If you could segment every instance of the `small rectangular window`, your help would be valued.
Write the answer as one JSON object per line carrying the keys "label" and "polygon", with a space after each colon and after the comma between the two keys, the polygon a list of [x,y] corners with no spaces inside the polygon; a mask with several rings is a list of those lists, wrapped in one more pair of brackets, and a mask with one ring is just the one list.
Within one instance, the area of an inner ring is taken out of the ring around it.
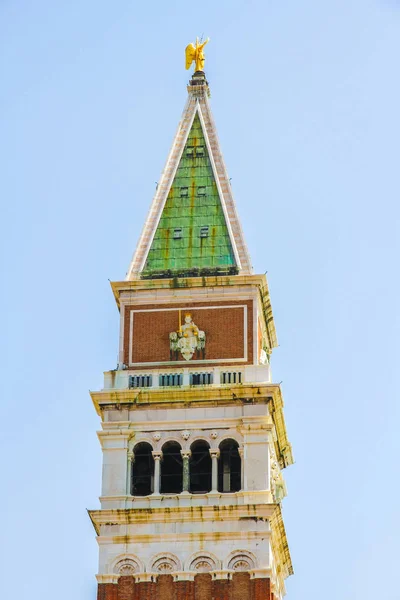
{"label": "small rectangular window", "polygon": [[208,237],[209,233],[209,227],[207,226],[205,226],[200,228],[200,236],[201,238],[205,238]]}
{"label": "small rectangular window", "polygon": [[193,158],[194,156],[194,147],[192,146],[188,146],[186,150],[186,156],[189,158]]}
{"label": "small rectangular window", "polygon": [[196,157],[201,158],[199,157],[204,157],[205,153],[205,151],[204,146],[199,146],[197,147],[196,148]]}
{"label": "small rectangular window", "polygon": [[200,196],[205,196],[206,194],[206,186],[199,186],[197,189],[197,195]]}
{"label": "small rectangular window", "polygon": [[188,195],[188,187],[181,187],[180,190],[180,196],[183,197],[187,197]]}
{"label": "small rectangular window", "polygon": [[182,228],[175,228],[174,231],[173,235],[173,239],[181,239],[182,237]]}

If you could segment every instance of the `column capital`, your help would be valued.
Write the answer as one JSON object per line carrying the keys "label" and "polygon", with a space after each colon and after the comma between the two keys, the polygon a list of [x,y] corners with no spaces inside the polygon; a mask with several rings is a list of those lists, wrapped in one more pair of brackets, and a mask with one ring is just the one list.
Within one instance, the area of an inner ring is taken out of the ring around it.
{"label": "column capital", "polygon": [[266,578],[270,578],[272,573],[270,568],[260,568],[258,569],[253,569],[249,570],[250,577],[251,579]]}
{"label": "column capital", "polygon": [[215,449],[210,449],[209,451],[212,458],[217,457],[215,458],[219,458],[220,454],[220,452],[219,448]]}
{"label": "column capital", "polygon": [[192,454],[191,450],[181,450],[181,455],[183,459],[188,458],[190,458]]}
{"label": "column capital", "polygon": [[156,582],[159,573],[144,572],[142,573],[134,573],[133,576],[135,580],[135,583],[150,582]]}
{"label": "column capital", "polygon": [[101,584],[117,584],[120,576],[117,574],[97,574],[96,577],[98,583]]}
{"label": "column capital", "polygon": [[176,571],[171,573],[173,577],[174,581],[194,581],[195,576],[197,572],[185,571]]}
{"label": "column capital", "polygon": [[232,579],[232,577],[235,571],[233,570],[214,570],[209,572],[213,580],[221,579],[223,580],[227,580]]}
{"label": "column capital", "polygon": [[161,460],[163,455],[164,454],[160,451],[152,451],[152,455],[155,461],[156,460]]}

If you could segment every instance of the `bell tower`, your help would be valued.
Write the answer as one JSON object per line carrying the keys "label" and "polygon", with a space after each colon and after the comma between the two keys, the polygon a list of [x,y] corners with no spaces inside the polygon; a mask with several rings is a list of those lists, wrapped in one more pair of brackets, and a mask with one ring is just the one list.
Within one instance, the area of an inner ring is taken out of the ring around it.
{"label": "bell tower", "polygon": [[277,342],[266,276],[253,273],[209,103],[209,87],[204,71],[196,71],[188,84],[188,97],[171,149],[125,280],[111,284],[120,315],[119,363],[117,369],[105,372],[104,389],[90,393],[102,425],[98,435],[103,453],[103,476],[100,509],[89,511],[99,544],[98,600],[280,600],[285,594],[284,579],[293,572],[280,505],[286,492],[282,471],[293,462],[285,425],[281,388],[271,378],[270,357]]}

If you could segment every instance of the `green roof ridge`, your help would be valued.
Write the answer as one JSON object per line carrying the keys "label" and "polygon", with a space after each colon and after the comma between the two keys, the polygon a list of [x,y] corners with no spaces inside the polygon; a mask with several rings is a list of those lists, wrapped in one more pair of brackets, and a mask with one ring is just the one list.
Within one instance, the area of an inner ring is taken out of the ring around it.
{"label": "green roof ridge", "polygon": [[196,113],[173,181],[166,200],[142,273],[142,277],[155,277],[187,275],[194,276],[198,275],[236,273],[238,270],[226,221],[223,208],[200,120],[199,115]]}

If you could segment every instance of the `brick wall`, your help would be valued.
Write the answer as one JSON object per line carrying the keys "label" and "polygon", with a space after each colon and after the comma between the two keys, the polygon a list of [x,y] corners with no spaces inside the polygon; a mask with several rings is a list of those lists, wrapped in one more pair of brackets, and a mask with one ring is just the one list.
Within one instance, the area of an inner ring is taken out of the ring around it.
{"label": "brick wall", "polygon": [[133,577],[120,577],[117,584],[99,584],[97,600],[272,600],[269,579],[251,579],[248,573],[235,573],[231,580],[212,580],[210,574],[198,574],[193,581],[180,581],[174,582],[171,575],[159,575],[156,582],[145,582],[135,583]]}
{"label": "brick wall", "polygon": [[[194,322],[200,330],[204,330],[206,334],[206,359],[223,361],[227,359],[240,359],[244,358],[245,333],[244,328],[244,309],[241,305],[247,306],[247,350],[248,358],[247,363],[253,363],[253,316],[252,312],[253,301],[245,301],[229,302],[228,306],[234,308],[226,308],[227,304],[223,302],[188,304],[180,304],[182,324],[186,310],[191,313]],[[170,361],[169,333],[177,330],[179,323],[179,310],[161,310],[168,308],[164,305],[125,306],[124,331],[124,363],[129,365],[129,342],[131,323],[131,310],[139,311],[133,314],[133,326],[132,363],[166,362]],[[177,362],[188,363],[180,354]],[[158,311],[151,312],[155,309],[162,309]],[[217,308],[206,308],[212,306]],[[197,358],[193,356],[192,361]]]}

